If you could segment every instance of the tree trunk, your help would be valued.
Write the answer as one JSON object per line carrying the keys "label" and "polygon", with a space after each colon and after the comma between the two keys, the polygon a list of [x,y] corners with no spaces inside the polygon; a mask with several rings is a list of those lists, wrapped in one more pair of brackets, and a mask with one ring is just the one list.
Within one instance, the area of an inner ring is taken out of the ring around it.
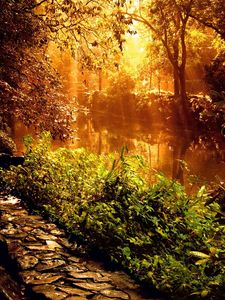
{"label": "tree trunk", "polygon": [[180,90],[179,75],[178,68],[176,68],[174,67],[173,73],[174,79],[173,77],[174,90],[174,94],[175,98],[178,98],[180,94]]}
{"label": "tree trunk", "polygon": [[173,153],[173,159],[172,174],[172,178],[179,181],[182,184],[184,184],[184,169],[182,163],[183,160],[184,162],[186,152],[188,148],[190,143],[189,140],[183,140],[181,139],[180,143],[175,145],[174,144]]}
{"label": "tree trunk", "polygon": [[181,108],[182,120],[184,127],[184,129],[189,129],[191,125],[191,113],[188,105],[188,101],[186,87],[186,80],[185,67],[180,67],[179,72],[180,93],[180,100]]}
{"label": "tree trunk", "polygon": [[99,68],[98,73],[98,80],[99,78],[98,83],[98,88],[100,92],[102,89],[102,70],[103,69]]}

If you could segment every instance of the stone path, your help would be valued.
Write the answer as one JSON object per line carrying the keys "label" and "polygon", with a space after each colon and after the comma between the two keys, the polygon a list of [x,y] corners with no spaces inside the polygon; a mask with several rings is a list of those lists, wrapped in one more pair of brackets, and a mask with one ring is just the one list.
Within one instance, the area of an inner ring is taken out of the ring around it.
{"label": "stone path", "polygon": [[[75,256],[77,244],[71,244],[67,238],[64,231],[60,229],[54,224],[48,222],[39,216],[30,215],[17,198],[0,194],[0,256],[3,257],[7,254],[9,260],[13,266],[13,272],[17,279],[21,287],[20,295],[15,295],[15,292],[4,299],[15,300],[31,299],[35,300],[50,299],[59,300],[63,299],[68,300],[78,300],[89,299],[96,300],[123,299],[138,300],[151,299],[142,295],[141,289],[129,276],[122,272],[116,271],[114,272],[106,270],[103,265],[97,262],[86,260],[80,256]],[[7,288],[5,293],[9,292],[10,287]]]}

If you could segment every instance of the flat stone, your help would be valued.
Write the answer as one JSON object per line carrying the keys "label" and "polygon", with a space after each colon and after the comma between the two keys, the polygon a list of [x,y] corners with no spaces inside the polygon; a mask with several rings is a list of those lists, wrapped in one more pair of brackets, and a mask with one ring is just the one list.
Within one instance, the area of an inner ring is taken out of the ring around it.
{"label": "flat stone", "polygon": [[15,228],[8,228],[1,230],[1,233],[6,236],[14,237],[15,239],[23,237],[26,237],[27,234],[25,233],[21,233],[21,230],[19,230]]}
{"label": "flat stone", "polygon": [[28,224],[31,226],[32,226],[32,227],[37,229],[40,228],[45,225],[45,221],[43,221],[39,220],[41,221],[36,221]]}
{"label": "flat stone", "polygon": [[62,230],[56,229],[54,229],[50,231],[51,233],[52,234],[58,236],[65,236],[65,232]]}
{"label": "flat stone", "polygon": [[81,259],[77,257],[73,256],[72,256],[68,258],[70,261],[78,263],[81,262]]}
{"label": "flat stone", "polygon": [[42,225],[42,228],[48,231],[50,231],[58,228],[57,227],[55,224],[51,223],[45,223],[43,227]]}
{"label": "flat stone", "polygon": [[27,237],[28,233],[24,232],[18,232],[17,234],[13,235],[13,238],[20,239],[25,239]]}
{"label": "flat stone", "polygon": [[58,300],[65,299],[68,295],[69,294],[59,291],[57,291],[54,286],[48,285],[39,285],[41,286],[36,286],[32,288],[33,292],[34,292],[39,295],[45,296],[47,299],[52,300]]}
{"label": "flat stone", "polygon": [[5,214],[2,214],[1,219],[1,221],[9,221],[9,222],[13,220],[15,217],[14,218],[11,214],[7,213],[3,213]]}
{"label": "flat stone", "polygon": [[10,209],[10,214],[16,217],[19,216],[24,216],[28,215],[27,211],[23,209],[15,210]]}
{"label": "flat stone", "polygon": [[0,200],[0,204],[3,205],[16,205],[17,203],[17,206],[20,202],[21,201],[17,198],[12,196],[7,196],[7,198],[2,198],[4,199]]}
{"label": "flat stone", "polygon": [[62,246],[56,242],[51,240],[47,240],[46,243],[48,247],[50,250],[54,250],[56,248],[62,248]]}
{"label": "flat stone", "polygon": [[30,284],[35,285],[41,285],[55,282],[61,278],[63,277],[60,275],[55,275],[53,276],[46,277],[42,276],[39,276],[41,277],[30,281]]}
{"label": "flat stone", "polygon": [[102,290],[101,293],[103,295],[110,298],[118,298],[122,299],[127,300],[129,299],[129,295],[122,291],[111,289],[105,289],[107,290]]}
{"label": "flat stone", "polygon": [[40,235],[36,235],[36,238],[43,240],[55,240],[58,238],[53,235],[49,234],[38,234]]}
{"label": "flat stone", "polygon": [[91,292],[82,290],[82,289],[75,288],[69,287],[59,287],[57,288],[64,292],[70,295],[83,296],[88,296],[92,294]]}
{"label": "flat stone", "polygon": [[110,282],[108,283],[112,282],[111,277],[109,276],[105,276],[97,278],[97,280],[95,281],[100,282]]}
{"label": "flat stone", "polygon": [[76,264],[71,264],[69,265],[68,265],[64,267],[63,266],[63,270],[76,273],[81,273],[88,270],[87,269],[85,266]]}
{"label": "flat stone", "polygon": [[44,254],[40,253],[35,253],[35,256],[41,260],[43,262],[50,260],[54,260],[61,259],[62,257],[61,255],[56,253],[53,251],[45,253]]}
{"label": "flat stone", "polygon": [[[93,297],[92,300],[118,300],[118,298],[109,298],[102,295],[97,295]],[[136,299],[135,299],[133,300],[138,300]]]}
{"label": "flat stone", "polygon": [[62,278],[62,275],[57,275],[50,273],[40,273],[34,270],[29,270],[31,271],[26,271],[20,272],[20,275],[24,283],[34,285],[39,285],[43,284],[52,283]]}
{"label": "flat stone", "polygon": [[102,264],[99,262],[92,261],[88,261],[86,267],[87,265],[87,268],[91,271],[100,272],[98,273],[104,272],[104,268],[103,264]]}
{"label": "flat stone", "polygon": [[21,245],[21,241],[17,240],[7,239],[7,244],[8,250],[10,253],[10,255],[12,255],[16,254],[17,257],[20,253],[24,254],[24,249]]}
{"label": "flat stone", "polygon": [[101,274],[95,272],[91,272],[89,271],[87,272],[81,272],[83,273],[79,272],[78,273],[76,272],[69,272],[69,275],[77,279],[91,279],[95,281],[97,281],[97,279],[102,277]]}
{"label": "flat stone", "polygon": [[55,253],[56,253],[62,256],[63,256],[63,257],[68,259],[70,256],[70,254],[66,252],[66,249],[62,248],[56,248],[54,249]]}
{"label": "flat stone", "polygon": [[33,280],[37,278],[39,277],[37,276],[41,276],[41,273],[36,272],[38,271],[32,270],[28,270],[30,271],[23,271],[19,273],[21,277],[23,282],[27,284],[28,284]]}
{"label": "flat stone", "polygon": [[22,256],[17,259],[19,265],[22,270],[30,269],[31,268],[38,264],[38,259],[36,257],[29,255],[25,256]]}
{"label": "flat stone", "polygon": [[30,242],[34,243],[36,240],[37,239],[33,236],[29,235],[24,239],[24,242]]}
{"label": "flat stone", "polygon": [[114,287],[110,284],[106,283],[95,283],[83,282],[79,282],[77,283],[72,283],[76,286],[86,290],[93,291],[101,291],[107,289],[113,288]]}
{"label": "flat stone", "polygon": [[25,247],[29,249],[29,250],[42,251],[50,251],[53,249],[50,249],[48,245],[29,245]]}
{"label": "flat stone", "polygon": [[23,231],[28,232],[30,233],[33,229],[33,227],[29,226],[25,226],[21,229],[23,229]]}
{"label": "flat stone", "polygon": [[65,299],[66,300],[87,300],[87,298],[86,297],[78,296],[70,296]]}
{"label": "flat stone", "polygon": [[38,270],[36,271],[42,271],[51,270],[63,265],[65,265],[65,261],[64,260],[60,260],[54,261],[48,260],[50,261],[45,261],[45,262],[38,265],[37,265],[36,269]]}
{"label": "flat stone", "polygon": [[41,221],[44,219],[40,216],[36,215],[25,215],[27,216],[22,216],[22,220],[23,219],[27,221]]}
{"label": "flat stone", "polygon": [[74,243],[70,243],[66,238],[58,237],[57,240],[58,243],[65,247],[70,249],[70,248],[74,246],[75,242]]}
{"label": "flat stone", "polygon": [[43,230],[39,228],[33,228],[32,233],[31,231],[32,235],[35,235],[33,236],[37,237],[41,235],[46,235],[47,233]]}

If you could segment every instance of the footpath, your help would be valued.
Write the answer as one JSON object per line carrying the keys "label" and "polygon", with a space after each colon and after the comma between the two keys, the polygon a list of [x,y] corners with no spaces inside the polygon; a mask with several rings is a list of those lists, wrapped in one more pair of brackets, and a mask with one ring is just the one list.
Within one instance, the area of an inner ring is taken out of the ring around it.
{"label": "footpath", "polygon": [[[66,237],[66,233],[54,224],[44,220],[41,216],[31,215],[23,205],[20,200],[12,196],[0,194],[0,252],[1,262],[4,263],[4,267],[0,266],[0,299],[9,300],[59,300],[63,299],[68,300],[81,300],[85,299],[100,300],[108,300],[112,299],[117,300],[149,300],[154,298],[145,296],[139,285],[134,282],[129,276],[120,271],[110,271],[104,265],[99,262],[93,261],[78,253],[78,248],[76,243],[71,241]],[[9,278],[8,274],[4,274],[4,270],[9,270],[13,280]]]}

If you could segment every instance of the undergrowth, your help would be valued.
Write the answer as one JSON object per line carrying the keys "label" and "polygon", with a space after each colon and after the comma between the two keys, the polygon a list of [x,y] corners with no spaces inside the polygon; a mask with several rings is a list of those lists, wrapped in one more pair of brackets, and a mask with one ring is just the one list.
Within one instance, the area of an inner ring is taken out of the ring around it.
{"label": "undergrowth", "polygon": [[123,150],[118,160],[111,156],[98,156],[83,149],[69,150],[61,148],[54,151],[49,150],[51,142],[48,135],[44,134],[39,144],[33,147],[31,139],[27,138],[26,143],[27,152],[23,166],[13,167],[9,170],[0,172],[0,176],[6,185],[12,188],[24,199],[34,207],[46,212],[87,244],[95,247],[114,262],[120,265],[139,280],[154,286],[172,299],[225,299],[224,293],[225,285],[225,269],[224,265],[225,257],[225,227],[217,222],[216,215],[219,208],[216,203],[204,205],[209,200],[204,185],[194,196],[187,196],[183,187],[178,183],[167,178],[161,174],[156,174],[156,182],[152,186],[144,178],[148,171],[141,157],[126,156]]}

